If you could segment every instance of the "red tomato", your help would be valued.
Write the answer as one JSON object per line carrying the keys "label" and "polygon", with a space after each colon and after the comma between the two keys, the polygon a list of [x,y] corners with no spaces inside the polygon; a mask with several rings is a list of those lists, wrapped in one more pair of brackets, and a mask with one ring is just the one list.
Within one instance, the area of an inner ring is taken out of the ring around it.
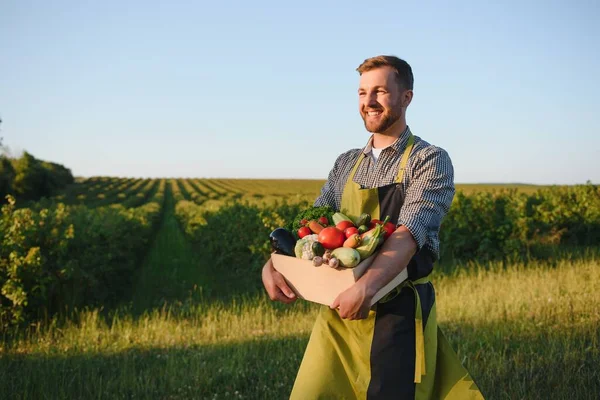
{"label": "red tomato", "polygon": [[318,219],[318,221],[321,225],[326,226],[330,223],[329,222],[327,218],[328,217],[322,216]]}
{"label": "red tomato", "polygon": [[301,239],[302,238],[313,233],[312,232],[308,227],[301,227],[298,231],[298,235]]}
{"label": "red tomato", "polygon": [[369,227],[369,231],[375,228],[377,224],[383,225],[383,228],[385,231],[384,239],[387,239],[396,229],[396,225],[390,222],[383,224],[383,221],[376,219],[375,219],[370,222]]}
{"label": "red tomato", "polygon": [[354,234],[357,234],[358,232],[358,228],[354,227],[349,227],[344,230],[344,234],[346,238],[348,238]]}
{"label": "red tomato", "polygon": [[308,220],[307,219],[303,219],[300,221],[300,225],[302,226],[306,226],[308,224]]}
{"label": "red tomato", "polygon": [[335,227],[341,230],[344,231],[348,228],[356,226],[350,221],[347,221],[343,220],[345,221],[340,221]]}
{"label": "red tomato", "polygon": [[391,223],[392,222],[388,222],[382,227],[384,228],[386,232],[384,236],[384,239],[386,239],[397,229],[395,224]]}
{"label": "red tomato", "polygon": [[333,250],[339,247],[342,247],[345,240],[345,236],[343,232],[335,227],[327,227],[322,230],[318,235],[318,241],[322,244],[324,248]]}

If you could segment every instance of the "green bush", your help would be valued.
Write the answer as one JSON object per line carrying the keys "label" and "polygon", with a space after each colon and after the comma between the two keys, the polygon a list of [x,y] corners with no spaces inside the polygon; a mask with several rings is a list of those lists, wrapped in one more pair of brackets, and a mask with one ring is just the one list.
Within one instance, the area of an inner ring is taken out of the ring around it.
{"label": "green bush", "polygon": [[485,261],[491,260],[535,258],[543,257],[550,250],[559,246],[597,246],[600,242],[600,186],[589,184],[584,185],[566,186],[542,189],[530,195],[513,190],[496,193],[482,192],[466,195],[458,191],[450,210],[443,222],[440,234],[442,258]]}
{"label": "green bush", "polygon": [[[167,182],[162,179],[150,202],[142,207],[128,208],[118,205],[91,209],[81,205],[69,206],[47,199],[38,202],[30,208],[16,209],[13,197],[3,208],[0,221],[0,325],[5,326],[34,320],[42,314],[89,305],[109,306],[127,296],[140,259],[146,254],[149,241],[160,217]],[[449,213],[443,221],[440,234],[442,260],[471,260],[479,262],[498,260],[541,258],[551,256],[555,250],[569,246],[597,246],[600,242],[600,190],[597,185],[587,184],[575,186],[547,188],[529,195],[513,190],[499,192],[457,193]],[[209,199],[199,204],[186,200],[177,201],[175,215],[202,262],[201,268],[211,269],[209,275],[218,276],[213,292],[218,295],[261,289],[260,269],[271,251],[268,235],[275,228],[288,225],[300,211],[310,206],[308,202],[296,199],[260,201]]]}
{"label": "green bush", "polygon": [[[498,192],[485,191],[468,194],[457,192],[450,210],[443,222],[440,233],[441,249],[441,260],[450,262],[454,260],[486,262],[496,260],[517,260],[540,259],[551,256],[566,246],[585,247],[600,244],[600,193],[598,185],[587,184],[574,186],[543,189],[531,194],[519,192],[515,189]],[[206,267],[221,271],[225,281],[245,280],[245,284],[260,287],[259,271],[271,251],[268,236],[273,229],[288,225],[301,210],[310,206],[307,202],[294,203],[278,202],[260,205],[244,202],[219,202],[214,208],[208,208],[206,203],[201,206],[189,201],[179,201],[176,207],[176,214],[188,237],[206,261]]]}
{"label": "green bush", "polygon": [[74,179],[70,170],[59,164],[39,160],[25,151],[20,158],[12,159],[2,156],[0,158],[0,194],[3,200],[7,194],[11,194],[21,201],[32,200],[37,200],[43,197],[49,197],[54,194],[59,190],[74,182]]}
{"label": "green bush", "polygon": [[0,326],[4,327],[34,320],[45,314],[51,314],[60,310],[71,310],[76,307],[110,305],[123,298],[130,288],[136,267],[144,254],[155,223],[159,216],[160,204],[153,202],[138,208],[126,209],[120,206],[91,209],[81,206],[66,206],[60,203],[44,208],[35,210],[30,208],[15,209],[15,199],[9,196],[9,203],[3,207],[0,222]]}
{"label": "green bush", "polygon": [[200,206],[188,201],[179,201],[176,206],[176,215],[185,232],[201,259],[205,261],[204,268],[209,268],[221,278],[212,292],[221,293],[245,292],[260,289],[260,270],[271,251],[269,235],[275,228],[284,226],[295,217],[301,209],[307,207],[308,203],[277,203],[267,206],[262,206],[231,200],[220,204],[218,208],[208,208],[207,202]]}

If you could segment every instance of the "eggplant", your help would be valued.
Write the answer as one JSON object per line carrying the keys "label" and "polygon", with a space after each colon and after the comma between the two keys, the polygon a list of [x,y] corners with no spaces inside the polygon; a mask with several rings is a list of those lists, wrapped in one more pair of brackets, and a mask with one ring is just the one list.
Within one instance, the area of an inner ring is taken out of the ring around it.
{"label": "eggplant", "polygon": [[269,238],[273,249],[276,253],[290,256],[294,257],[295,255],[294,249],[296,244],[296,240],[291,232],[283,228],[277,228],[270,234]]}

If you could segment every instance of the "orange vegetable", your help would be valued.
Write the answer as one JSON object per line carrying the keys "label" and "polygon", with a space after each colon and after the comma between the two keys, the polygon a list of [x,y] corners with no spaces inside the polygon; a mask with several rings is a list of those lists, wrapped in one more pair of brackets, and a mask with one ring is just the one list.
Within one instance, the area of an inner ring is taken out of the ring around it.
{"label": "orange vegetable", "polygon": [[359,247],[362,242],[362,240],[359,234],[357,233],[348,237],[345,241],[342,247],[355,248]]}
{"label": "orange vegetable", "polygon": [[320,233],[323,229],[324,227],[314,220],[311,220],[308,224],[309,229],[315,234],[316,234]]}

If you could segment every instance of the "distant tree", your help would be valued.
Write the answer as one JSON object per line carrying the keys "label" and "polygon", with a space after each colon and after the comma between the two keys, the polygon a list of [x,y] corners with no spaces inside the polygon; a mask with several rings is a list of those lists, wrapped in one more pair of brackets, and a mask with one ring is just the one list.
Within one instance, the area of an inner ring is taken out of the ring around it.
{"label": "distant tree", "polygon": [[0,137],[0,204],[4,203],[7,194],[11,194],[19,199],[28,200],[37,200],[43,197],[47,197],[51,196],[69,184],[74,183],[74,178],[70,170],[62,165],[55,163],[39,160],[26,151],[18,158],[11,155],[10,149],[2,143],[4,138]]}
{"label": "distant tree", "polygon": [[45,183],[45,172],[39,160],[38,160],[32,155],[25,151],[21,157],[13,160],[13,166],[16,173],[13,183],[13,187],[16,197],[26,200],[33,200],[38,199],[44,195]]}
{"label": "distant tree", "polygon": [[16,173],[13,167],[12,163],[10,159],[4,155],[0,155],[0,204],[2,204],[7,194],[12,194],[12,184],[14,180]]}
{"label": "distant tree", "polygon": [[44,184],[42,192],[39,194],[42,196],[49,196],[53,194],[57,191],[74,182],[74,178],[70,170],[62,165],[51,162],[42,161],[41,165],[44,170]]}
{"label": "distant tree", "polygon": [[14,178],[12,182],[12,189],[17,199],[30,200],[37,200],[43,197],[50,197],[65,186],[74,182],[73,176],[70,170],[59,164],[39,160],[29,153],[25,151],[22,156],[11,160],[14,171]]}
{"label": "distant tree", "polygon": [[[6,155],[6,156],[10,157],[10,150],[7,145],[6,147],[3,143],[3,137],[0,136],[0,154]],[[0,125],[2,124],[2,120],[0,117]]]}
{"label": "distant tree", "polygon": [[[16,174],[10,159],[6,154],[7,152],[3,144],[3,137],[0,137],[0,204],[2,204],[6,195],[12,192],[12,184]],[[2,124],[2,120],[0,117],[0,125]]]}

